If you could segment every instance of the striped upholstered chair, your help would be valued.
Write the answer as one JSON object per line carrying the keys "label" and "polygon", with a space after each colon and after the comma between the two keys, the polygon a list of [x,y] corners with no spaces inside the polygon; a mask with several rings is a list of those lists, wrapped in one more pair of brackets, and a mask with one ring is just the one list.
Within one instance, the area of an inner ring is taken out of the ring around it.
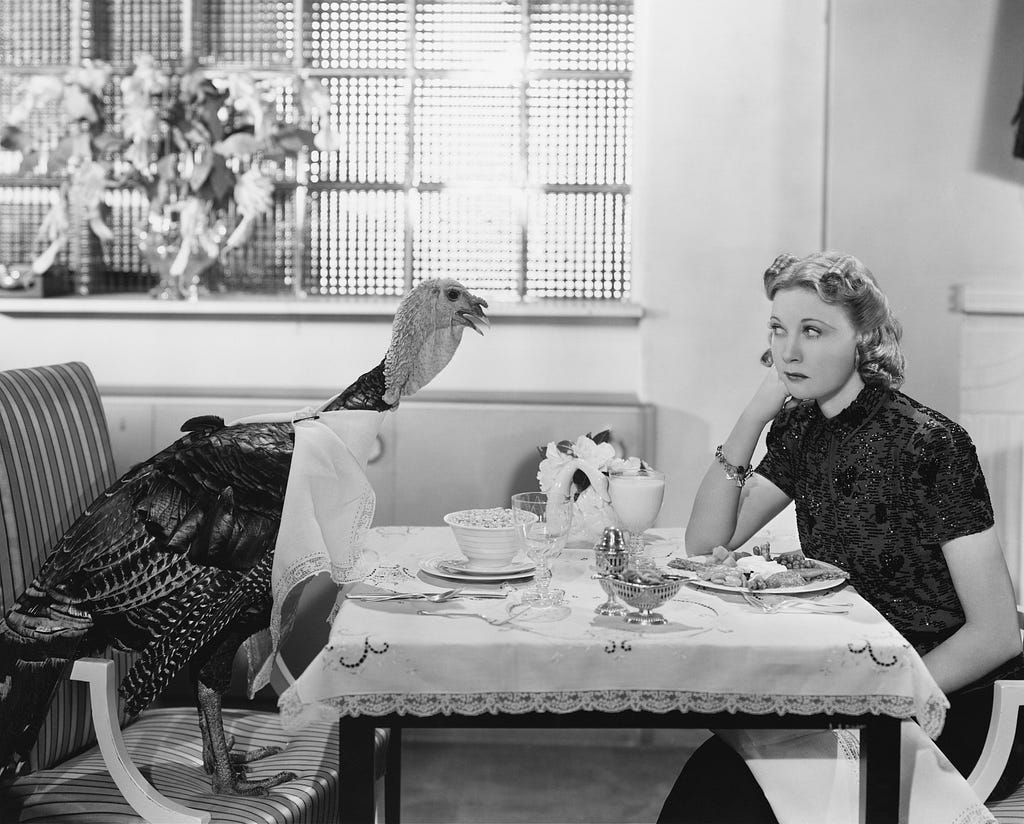
{"label": "striped upholstered chair", "polygon": [[[254,765],[254,775],[292,769],[301,778],[274,788],[268,796],[252,798],[213,795],[202,765],[202,747],[195,707],[148,710],[131,723],[118,715],[114,688],[133,661],[130,655],[114,654],[107,660],[90,659],[76,664],[72,679],[62,683],[30,758],[18,776],[0,785],[0,822],[17,822],[158,822],[198,824],[202,822],[336,822],[338,803],[338,726],[325,722],[289,736],[283,732],[275,713],[224,710],[225,730],[242,749],[277,744],[287,749]],[[0,614],[4,613],[34,576],[55,541],[89,503],[115,479],[106,419],[91,371],[82,363],[64,364],[0,372]],[[90,713],[90,691],[83,680],[95,682]]]}

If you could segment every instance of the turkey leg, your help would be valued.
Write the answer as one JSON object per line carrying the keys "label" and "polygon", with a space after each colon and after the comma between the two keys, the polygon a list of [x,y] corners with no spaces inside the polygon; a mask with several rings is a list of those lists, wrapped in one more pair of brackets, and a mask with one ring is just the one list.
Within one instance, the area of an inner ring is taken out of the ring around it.
{"label": "turkey leg", "polygon": [[225,643],[199,670],[194,680],[196,699],[203,741],[204,769],[211,774],[212,787],[215,793],[246,795],[264,795],[273,787],[297,777],[295,773],[283,771],[264,779],[246,779],[245,774],[248,769],[245,765],[255,760],[281,752],[280,747],[264,747],[240,753],[230,751],[234,740],[229,741],[225,735],[222,716],[222,696],[230,683],[231,663],[238,647],[238,643]]}

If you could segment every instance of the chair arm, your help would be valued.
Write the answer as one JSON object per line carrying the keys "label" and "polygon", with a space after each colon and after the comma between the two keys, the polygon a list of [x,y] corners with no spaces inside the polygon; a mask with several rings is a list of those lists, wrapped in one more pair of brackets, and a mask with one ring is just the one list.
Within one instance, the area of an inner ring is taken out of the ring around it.
{"label": "chair arm", "polygon": [[990,794],[1001,776],[1008,760],[1016,730],[1016,721],[1019,708],[1024,705],[1024,681],[996,681],[994,687],[992,712],[987,737],[981,754],[975,767],[967,779],[968,783],[980,799],[984,802]]}
{"label": "chair arm", "polygon": [[113,661],[108,659],[84,658],[75,661],[70,678],[88,683],[93,721],[100,750],[109,773],[128,804],[147,822],[158,822],[162,824],[210,824],[211,813],[191,809],[161,795],[141,774],[132,762],[124,742],[118,719]]}

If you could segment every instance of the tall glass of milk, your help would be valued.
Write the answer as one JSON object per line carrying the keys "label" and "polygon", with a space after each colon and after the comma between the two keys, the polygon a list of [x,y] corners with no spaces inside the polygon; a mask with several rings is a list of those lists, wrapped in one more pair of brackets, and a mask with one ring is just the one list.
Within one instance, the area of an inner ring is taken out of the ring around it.
{"label": "tall glass of milk", "polygon": [[637,559],[642,557],[644,549],[644,532],[654,526],[663,502],[665,486],[665,477],[664,473],[645,467],[633,469],[614,470],[608,473],[608,489],[612,505],[621,525],[628,533],[628,551]]}

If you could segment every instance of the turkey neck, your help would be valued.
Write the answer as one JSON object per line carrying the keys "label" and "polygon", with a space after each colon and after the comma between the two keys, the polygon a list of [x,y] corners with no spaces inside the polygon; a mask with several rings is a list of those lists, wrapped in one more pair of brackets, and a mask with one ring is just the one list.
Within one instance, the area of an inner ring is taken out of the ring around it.
{"label": "turkey neck", "polygon": [[320,411],[326,412],[341,410],[366,410],[383,412],[395,408],[397,404],[389,404],[384,400],[385,386],[385,364],[382,360],[377,366],[362,375],[347,388],[325,404]]}

